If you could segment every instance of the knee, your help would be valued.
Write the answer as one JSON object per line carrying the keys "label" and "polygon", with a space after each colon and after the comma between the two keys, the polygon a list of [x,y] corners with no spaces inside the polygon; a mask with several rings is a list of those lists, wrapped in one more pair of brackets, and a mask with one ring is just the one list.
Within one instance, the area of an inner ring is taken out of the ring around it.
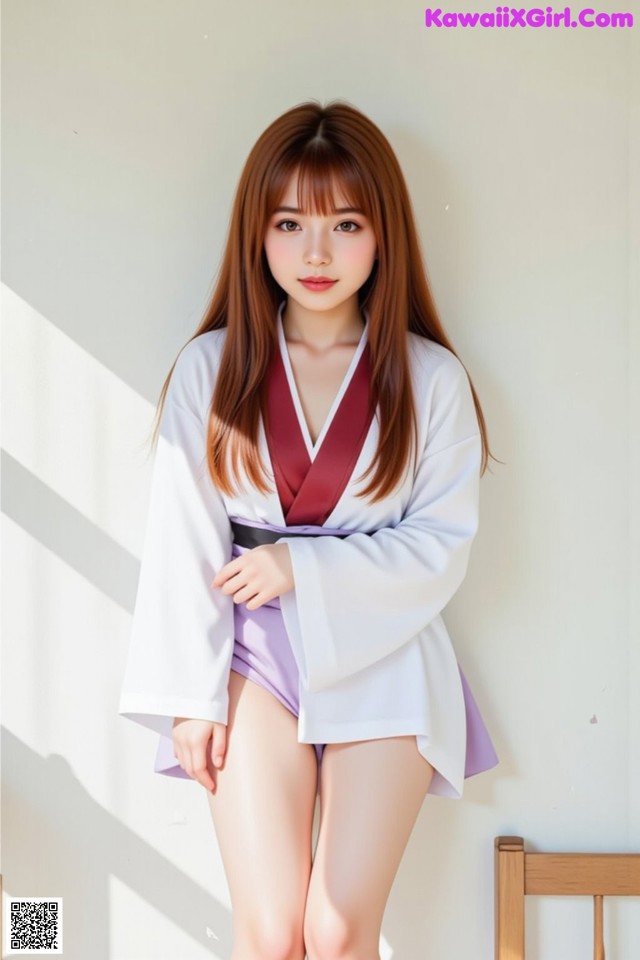
{"label": "knee", "polygon": [[340,908],[326,900],[322,905],[314,907],[306,912],[304,924],[304,940],[309,960],[349,960],[367,955],[377,956],[378,937],[372,951],[371,938],[371,931],[366,931],[364,922],[357,911]]}
{"label": "knee", "polygon": [[257,960],[304,960],[304,943],[301,924],[293,921],[289,922],[274,912],[273,915],[254,919],[249,929],[244,931],[242,938],[242,950],[240,944],[236,944],[236,951],[239,957],[251,957]]}

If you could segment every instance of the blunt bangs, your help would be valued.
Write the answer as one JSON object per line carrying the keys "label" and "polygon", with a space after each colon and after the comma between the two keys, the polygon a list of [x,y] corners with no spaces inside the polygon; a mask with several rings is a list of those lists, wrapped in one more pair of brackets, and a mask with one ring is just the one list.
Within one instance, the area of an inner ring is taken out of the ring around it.
{"label": "blunt bangs", "polygon": [[281,204],[292,176],[298,173],[297,204],[300,210],[311,215],[327,216],[332,214],[338,205],[338,195],[347,206],[360,209],[367,218],[372,218],[372,206],[362,173],[358,171],[352,162],[329,153],[330,147],[327,143],[328,150],[307,150],[300,156],[288,158],[274,170],[268,197],[269,215]]}

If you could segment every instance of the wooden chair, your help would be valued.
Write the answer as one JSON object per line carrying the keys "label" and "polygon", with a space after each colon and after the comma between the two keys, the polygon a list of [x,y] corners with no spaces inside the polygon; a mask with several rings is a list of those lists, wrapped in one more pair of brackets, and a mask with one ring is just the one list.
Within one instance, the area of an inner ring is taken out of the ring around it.
{"label": "wooden chair", "polygon": [[603,896],[640,896],[640,854],[564,853],[525,853],[523,837],[495,837],[495,960],[525,960],[524,895],[549,895],[592,896],[594,903],[594,960],[605,960],[603,929]]}

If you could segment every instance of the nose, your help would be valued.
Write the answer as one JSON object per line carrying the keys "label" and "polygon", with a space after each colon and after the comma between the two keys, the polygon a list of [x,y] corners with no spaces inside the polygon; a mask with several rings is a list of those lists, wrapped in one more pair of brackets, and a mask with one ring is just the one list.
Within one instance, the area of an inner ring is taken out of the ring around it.
{"label": "nose", "polygon": [[328,264],[331,260],[331,257],[328,242],[321,231],[310,232],[304,254],[305,263],[312,265]]}

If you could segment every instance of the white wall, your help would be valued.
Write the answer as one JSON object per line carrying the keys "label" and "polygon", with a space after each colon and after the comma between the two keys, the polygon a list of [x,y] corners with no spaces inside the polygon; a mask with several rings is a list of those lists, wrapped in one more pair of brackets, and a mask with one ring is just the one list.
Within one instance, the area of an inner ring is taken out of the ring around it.
{"label": "white wall", "polygon": [[[64,896],[65,953],[69,960],[160,960],[230,956],[231,927],[228,894],[204,795],[199,786],[154,775],[155,736],[116,715],[143,530],[150,466],[144,447],[157,394],[171,362],[200,319],[222,251],[232,196],[244,158],[261,130],[282,111],[307,98],[347,98],[381,126],[398,153],[412,192],[430,278],[443,319],[481,394],[498,463],[483,482],[482,521],[467,580],[447,612],[446,620],[503,762],[495,771],[468,781],[463,802],[427,799],[400,869],[385,918],[382,958],[484,959],[493,956],[493,837],[502,833],[522,834],[534,849],[640,850],[640,664],[638,584],[640,214],[640,48],[637,29],[431,29],[423,27],[424,8],[412,2],[216,3],[205,0],[5,0],[3,7],[3,165],[4,395],[3,506],[4,570],[2,868],[7,894]],[[590,955],[590,903],[552,900],[526,906],[532,957],[571,960]],[[609,946],[618,960],[640,956],[639,904],[614,901],[607,912]],[[634,7],[608,0],[598,10]]]}

